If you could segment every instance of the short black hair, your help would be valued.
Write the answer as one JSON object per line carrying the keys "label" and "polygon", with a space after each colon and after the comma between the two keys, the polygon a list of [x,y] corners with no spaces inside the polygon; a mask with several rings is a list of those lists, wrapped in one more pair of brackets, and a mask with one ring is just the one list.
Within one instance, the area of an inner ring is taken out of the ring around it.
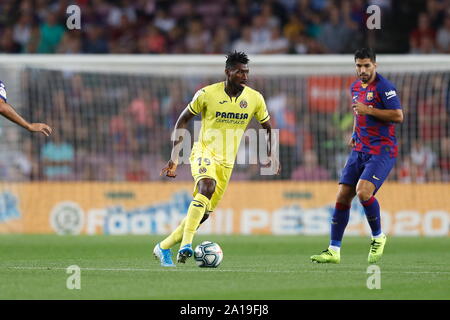
{"label": "short black hair", "polygon": [[376,62],[376,55],[374,51],[370,48],[359,48],[355,53],[355,54],[354,58],[356,62],[356,59],[365,59],[369,58],[372,62]]}
{"label": "short black hair", "polygon": [[226,57],[226,69],[234,68],[238,63],[247,64],[248,64],[249,60],[249,59],[246,53],[234,51],[233,53],[229,53]]}

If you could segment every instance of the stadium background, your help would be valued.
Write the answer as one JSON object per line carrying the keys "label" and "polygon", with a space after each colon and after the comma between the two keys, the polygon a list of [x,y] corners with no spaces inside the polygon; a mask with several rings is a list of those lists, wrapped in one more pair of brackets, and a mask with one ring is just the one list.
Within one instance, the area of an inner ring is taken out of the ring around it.
{"label": "stadium background", "polygon": [[[377,196],[382,206],[384,231],[394,235],[448,235],[450,222],[450,140],[449,131],[450,95],[450,24],[449,1],[328,1],[324,0],[300,1],[75,1],[81,7],[81,30],[67,30],[66,25],[68,1],[4,1],[0,2],[0,53],[10,54],[0,57],[0,79],[6,84],[9,101],[27,120],[48,122],[55,130],[51,139],[32,135],[5,120],[1,120],[0,157],[0,233],[166,234],[183,218],[191,197],[192,184],[188,165],[180,166],[176,181],[158,176],[170,153],[170,133],[179,114],[200,87],[223,79],[224,54],[230,50],[244,50],[250,54],[251,85],[265,96],[274,127],[280,128],[280,157],[283,170],[280,177],[260,176],[258,165],[236,165],[228,191],[214,216],[200,229],[199,233],[242,234],[328,234],[330,216],[337,188],[336,181],[348,153],[346,142],[353,128],[348,87],[353,78],[353,50],[364,45],[373,46],[379,55],[380,71],[397,86],[405,113],[405,122],[397,127],[400,152],[396,167]],[[369,233],[362,208],[355,200],[347,234],[361,235]],[[382,30],[366,29],[366,6],[377,3],[382,9]]]}

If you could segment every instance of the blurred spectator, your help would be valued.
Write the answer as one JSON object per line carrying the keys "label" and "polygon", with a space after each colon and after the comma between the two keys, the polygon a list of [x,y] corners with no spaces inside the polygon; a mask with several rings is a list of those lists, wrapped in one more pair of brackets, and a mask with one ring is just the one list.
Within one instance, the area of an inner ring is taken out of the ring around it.
{"label": "blurred spectator", "polygon": [[194,5],[192,1],[186,0],[181,0],[179,1],[175,1],[175,3],[171,6],[170,11],[170,16],[173,17],[178,20],[182,20],[191,17],[193,17],[194,13]]}
{"label": "blurred spectator", "polygon": [[437,36],[437,47],[439,52],[449,54],[450,52],[450,14],[445,18],[445,22],[443,26],[438,29]]}
{"label": "blurred spectator", "polygon": [[14,41],[21,45],[21,52],[24,52],[27,44],[30,40],[32,30],[33,18],[32,14],[27,13],[23,13],[18,21],[14,26],[13,31],[13,35]]}
{"label": "blurred spectator", "polygon": [[[17,137],[13,131],[7,131],[2,134],[2,142],[0,145],[0,176],[2,180],[13,181],[26,181],[31,179],[32,168],[37,164],[33,163],[32,154],[32,148],[31,139],[26,138],[18,144]],[[20,149],[11,149],[10,146],[12,144],[20,146]]]}
{"label": "blurred spectator", "polygon": [[176,24],[176,20],[172,17],[168,15],[168,13],[166,9],[161,9],[157,10],[156,15],[154,21],[154,25],[158,28],[164,32],[168,32],[174,28]]}
{"label": "blurred spectator", "polygon": [[151,96],[148,90],[140,89],[138,91],[137,97],[133,99],[127,109],[127,117],[131,118],[133,124],[134,138],[137,142],[139,150],[139,153],[148,151],[148,139],[151,137],[150,130],[156,126],[156,122],[160,120],[157,118],[160,108],[159,101]]}
{"label": "blurred spectator", "polygon": [[217,27],[222,24],[223,12],[224,8],[229,4],[227,0],[217,0],[213,1],[200,1],[195,4],[195,13],[201,18],[204,28],[208,29],[212,29]]}
{"label": "blurred spectator", "polygon": [[[33,25],[31,29],[31,32],[30,39],[26,45],[24,49],[24,53],[35,53],[37,52],[40,41],[40,29],[38,25]],[[2,51],[1,49],[0,52]]]}
{"label": "blurred spectator", "polygon": [[275,15],[273,11],[272,4],[271,2],[265,1],[261,6],[261,14],[262,20],[266,26],[270,28],[270,29],[275,28],[275,27],[280,28],[281,23],[280,22],[280,18]]}
{"label": "blurred spectator", "polygon": [[351,10],[350,15],[351,21],[353,21],[360,30],[365,28],[366,18],[366,6],[365,1],[361,0],[352,0],[351,5]]}
{"label": "blurred spectator", "polygon": [[62,39],[57,48],[56,53],[69,54],[80,54],[82,51],[81,32],[76,30],[73,31],[64,33]]}
{"label": "blurred spectator", "polygon": [[304,31],[305,27],[304,25],[296,14],[291,14],[288,21],[285,25],[283,29],[283,34],[289,41],[294,42],[297,36],[299,35]]}
{"label": "blurred spectator", "polygon": [[162,124],[165,129],[169,130],[173,129],[179,116],[179,110],[183,107],[185,103],[183,97],[183,91],[179,82],[174,82],[169,85],[169,89],[168,94],[164,96],[161,100],[161,106],[160,111],[164,117],[164,121]]}
{"label": "blurred spectator", "polygon": [[421,141],[417,141],[413,143],[411,150],[411,173],[412,181],[418,183],[422,183],[426,182],[426,177],[430,169],[435,165],[436,159],[436,155],[430,148],[426,146]]}
{"label": "blurred spectator", "polygon": [[446,182],[450,182],[450,137],[446,136],[447,137],[442,138],[440,142],[440,150],[439,163],[442,173],[442,181]]}
{"label": "blurred spectator", "polygon": [[449,4],[447,0],[427,0],[426,3],[426,11],[429,17],[430,21],[430,25],[435,29],[437,29],[442,24],[445,17],[445,10],[448,6]]}
{"label": "blurred spectator", "polygon": [[241,36],[241,30],[246,27],[245,26],[245,25],[240,23],[238,17],[234,16],[227,16],[225,20],[225,26],[228,30],[230,46]]}
{"label": "blurred spectator", "polygon": [[108,53],[108,43],[104,37],[104,33],[100,25],[96,24],[92,24],[87,26],[86,35],[82,43],[83,53],[97,54]]}
{"label": "blurred spectator", "polygon": [[126,180],[132,182],[144,182],[150,180],[149,172],[143,169],[141,162],[136,159],[130,159],[129,164],[127,171],[125,175],[126,176]]}
{"label": "blurred spectator", "polygon": [[40,41],[37,49],[37,53],[55,53],[58,46],[63,36],[65,29],[57,22],[57,18],[56,14],[51,12],[47,14],[46,21],[40,25]]}
{"label": "blurred spectator", "polygon": [[113,147],[114,152],[122,153],[129,150],[129,144],[133,137],[133,135],[130,129],[132,128],[132,121],[128,115],[128,110],[124,109],[118,112],[118,114],[111,117],[109,130],[111,135]]}
{"label": "blurred spectator", "polygon": [[[351,30],[352,34],[351,40],[347,52],[353,52],[359,47],[364,46],[365,41],[368,41],[368,38],[366,38],[364,32],[361,32],[360,28],[362,27],[354,20],[352,14],[352,5],[350,0],[343,0],[340,8],[341,12],[341,16],[343,20],[343,24],[349,29]],[[386,34],[389,34],[389,31],[386,30]]]}
{"label": "blurred spectator", "polygon": [[49,1],[45,0],[36,0],[34,4],[34,6],[33,11],[37,18],[39,22],[45,21],[47,17],[50,12],[50,5]]}
{"label": "blurred spectator", "polygon": [[330,180],[330,175],[328,171],[324,168],[319,165],[317,155],[313,150],[305,150],[303,157],[303,164],[295,169],[292,173],[291,178],[292,180],[309,181],[317,181]]}
{"label": "blurred spectator", "polygon": [[315,11],[321,11],[325,9],[330,1],[328,0],[311,0],[311,8]]}
{"label": "blurred spectator", "polygon": [[322,31],[323,26],[320,15],[313,13],[315,14],[311,14],[310,20],[308,21],[306,33],[310,38],[317,39],[321,33]]}
{"label": "blurred spectator", "polygon": [[249,54],[261,53],[260,52],[260,46],[255,43],[252,39],[252,30],[250,26],[245,26],[242,30],[242,36],[233,43],[232,48],[233,51],[243,51]]}
{"label": "blurred spectator", "polygon": [[426,143],[430,143],[437,142],[441,137],[445,136],[445,128],[448,121],[443,98],[443,90],[444,78],[437,76],[431,79],[431,92],[423,101],[419,101],[418,107],[417,107],[419,131],[419,137]]}
{"label": "blurred spectator", "polygon": [[329,10],[330,20],[323,25],[321,32],[318,39],[321,43],[326,49],[328,53],[344,53],[348,49],[349,43],[352,38],[352,30],[348,28],[346,24],[341,22],[339,9],[336,7],[331,7]]}
{"label": "blurred spectator", "polygon": [[150,25],[147,32],[144,37],[140,38],[142,42],[140,48],[140,53],[144,53],[161,54],[167,52],[167,43],[166,39],[158,28],[153,25]]}
{"label": "blurred spectator", "polygon": [[262,46],[262,52],[260,53],[267,54],[284,54],[288,53],[289,46],[289,42],[286,38],[282,37],[280,31],[278,27],[273,27],[271,30],[271,36],[269,40],[265,43]]}
{"label": "blurred spectator", "polygon": [[231,48],[230,49],[229,34],[227,28],[223,26],[220,26],[216,28],[216,29],[212,39],[211,48],[209,53],[216,54],[224,53],[225,52],[229,52]]}
{"label": "blurred spectator", "polygon": [[382,12],[390,12],[392,9],[392,0],[369,0],[368,3],[369,7],[371,5],[375,5],[379,6]]}
{"label": "blurred spectator", "polygon": [[8,28],[4,29],[3,33],[0,39],[0,52],[11,53],[20,53],[21,49],[21,47],[19,43],[14,40],[12,28]]}
{"label": "blurred spectator", "polygon": [[397,162],[398,165],[396,169],[398,181],[402,183],[411,183],[412,181],[412,170],[411,159],[410,157],[406,157]]}
{"label": "blurred spectator", "polygon": [[111,53],[123,54],[124,53],[135,53],[137,50],[137,44],[136,40],[137,36],[137,31],[133,23],[127,15],[120,15],[120,23],[114,27],[110,33],[110,39],[109,45]]}
{"label": "blurred spectator", "polygon": [[297,0],[279,0],[278,2],[283,6],[285,10],[289,12],[293,12],[296,8],[297,2]]}
{"label": "blurred spectator", "polygon": [[210,44],[210,40],[211,36],[210,35],[209,30],[205,30],[202,26],[201,22],[198,20],[193,20],[189,25],[189,31],[185,39],[187,53],[198,53],[196,54],[202,53],[208,50],[208,45]]}
{"label": "blurred spectator", "polygon": [[91,2],[89,2],[85,5],[80,5],[82,14],[82,21],[83,31],[88,30],[92,25],[96,25],[101,26],[107,20],[104,20],[99,12],[99,7],[97,4],[95,5]]}
{"label": "blurred spectator", "polygon": [[292,43],[291,44],[290,53],[299,54],[305,54],[309,53],[309,50],[308,43],[311,43],[310,42],[307,37],[303,34],[299,34],[294,38],[294,42]]}
{"label": "blurred spectator", "polygon": [[252,42],[259,46],[262,46],[266,43],[270,41],[271,36],[271,32],[269,27],[266,23],[265,19],[266,18],[261,15],[256,15],[258,16],[253,17],[252,24],[252,28],[251,32],[252,36]]}
{"label": "blurred spectator", "polygon": [[43,162],[43,169],[44,179],[49,180],[66,180],[73,179],[73,167],[75,158],[75,154],[73,145],[66,141],[57,130],[54,129],[51,140],[48,140],[43,146],[41,150],[41,159]]}
{"label": "blurred spectator", "polygon": [[295,114],[292,109],[292,105],[288,99],[287,93],[279,92],[267,99],[267,106],[270,113],[273,126],[279,130],[279,157],[282,170],[280,174],[280,179],[289,179],[294,166],[296,162],[295,151],[297,140],[296,129],[295,127],[296,123]]}
{"label": "blurred spectator", "polygon": [[420,13],[418,20],[418,24],[417,28],[412,31],[410,35],[410,53],[427,53],[425,51],[433,50],[435,43],[436,31],[430,26],[430,22],[427,13]]}

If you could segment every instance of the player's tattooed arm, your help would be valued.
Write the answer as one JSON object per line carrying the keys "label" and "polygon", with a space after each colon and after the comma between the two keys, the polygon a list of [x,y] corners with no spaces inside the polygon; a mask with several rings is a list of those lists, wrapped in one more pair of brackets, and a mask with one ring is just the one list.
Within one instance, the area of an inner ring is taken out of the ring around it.
{"label": "player's tattooed arm", "polygon": [[399,123],[403,122],[403,113],[401,109],[381,109],[370,107],[359,102],[352,105],[354,110],[357,115],[370,115],[375,117],[382,121],[391,122],[395,122]]}
{"label": "player's tattooed arm", "polygon": [[9,120],[26,129],[32,132],[40,132],[46,136],[50,135],[52,131],[51,127],[44,123],[30,123],[20,116],[11,105],[7,103],[2,99],[0,97],[0,114]]}
{"label": "player's tattooed arm", "polygon": [[177,168],[179,156],[181,150],[182,144],[184,137],[184,133],[190,120],[195,116],[187,107],[180,115],[175,125],[175,128],[172,134],[172,146],[171,157],[167,164],[161,171],[160,176],[165,175],[168,177],[175,178],[176,176],[175,172]]}
{"label": "player's tattooed arm", "polygon": [[266,130],[267,138],[267,154],[271,162],[269,165],[275,166],[276,170],[276,175],[279,175],[281,170],[281,166],[279,160],[278,154],[275,152],[277,148],[275,144],[279,142],[273,139],[272,129],[271,125],[270,120],[267,121],[261,124],[262,128]]}

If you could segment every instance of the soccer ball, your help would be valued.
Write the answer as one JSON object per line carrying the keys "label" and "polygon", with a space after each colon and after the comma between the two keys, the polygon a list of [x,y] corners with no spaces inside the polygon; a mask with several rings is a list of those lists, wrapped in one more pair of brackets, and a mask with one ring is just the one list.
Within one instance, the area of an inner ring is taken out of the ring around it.
{"label": "soccer ball", "polygon": [[194,258],[196,262],[199,267],[204,267],[215,268],[219,266],[223,259],[223,254],[222,250],[218,244],[210,241],[204,241],[194,249]]}

